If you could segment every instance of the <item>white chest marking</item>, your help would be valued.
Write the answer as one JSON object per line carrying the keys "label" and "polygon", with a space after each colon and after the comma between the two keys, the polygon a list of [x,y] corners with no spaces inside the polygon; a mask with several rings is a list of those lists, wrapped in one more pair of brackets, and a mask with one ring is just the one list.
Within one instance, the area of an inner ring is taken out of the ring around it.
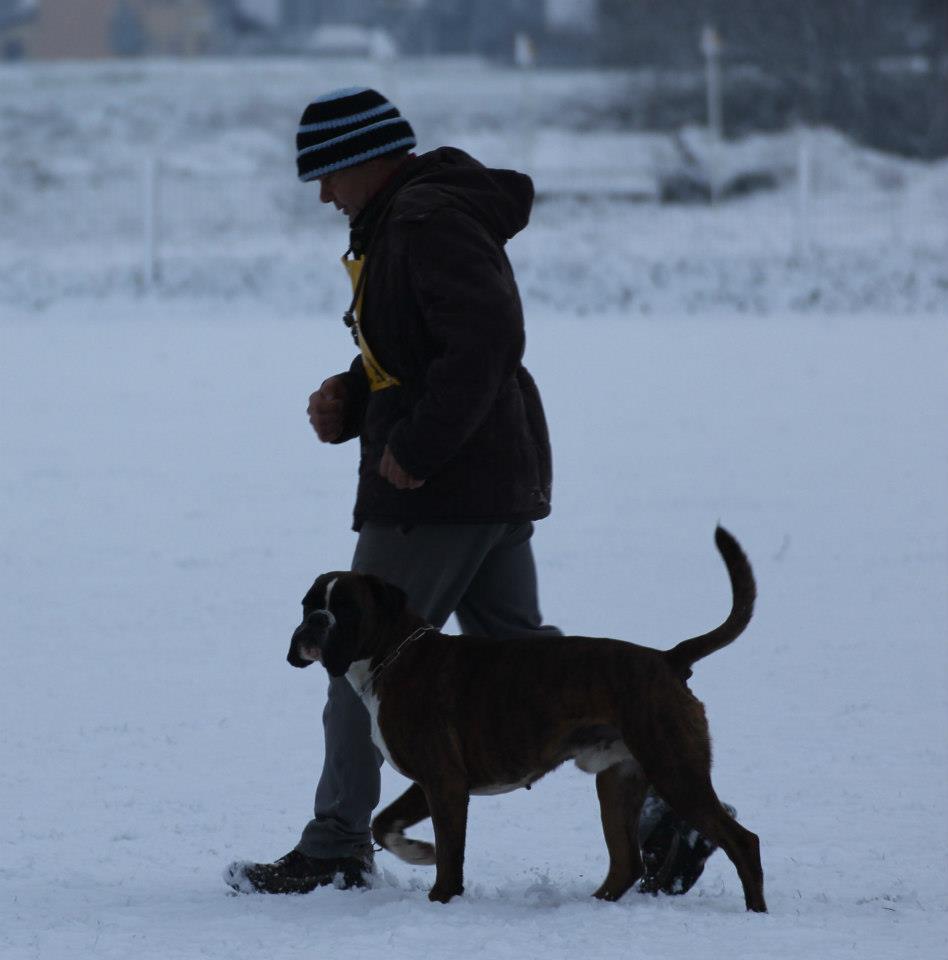
{"label": "white chest marking", "polygon": [[371,734],[371,739],[389,765],[404,776],[408,776],[394,762],[380,730],[378,719],[380,702],[371,684],[365,689],[371,673],[370,666],[370,658],[352,662],[346,674],[346,678],[365,706],[370,716]]}

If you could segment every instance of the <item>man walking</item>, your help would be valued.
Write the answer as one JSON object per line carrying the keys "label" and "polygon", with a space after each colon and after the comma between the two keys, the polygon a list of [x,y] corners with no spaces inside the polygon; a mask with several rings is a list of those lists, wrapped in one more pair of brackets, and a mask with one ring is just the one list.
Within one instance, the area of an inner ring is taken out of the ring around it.
{"label": "man walking", "polygon": [[[439,629],[453,612],[465,633],[505,637],[553,636],[560,631],[541,622],[531,541],[533,523],[550,513],[551,453],[539,390],[522,362],[525,338],[521,302],[504,244],[527,225],[534,195],[529,176],[509,170],[489,169],[461,151],[447,146],[416,157],[414,131],[393,105],[371,88],[348,88],[327,94],[306,106],[296,139],[299,179],[319,182],[320,201],[332,204],[350,220],[350,246],[342,260],[352,282],[352,301],[345,317],[359,351],[348,371],[330,376],[310,398],[308,418],[321,441],[335,444],[359,437],[361,455],[353,525],[358,537],[351,569],[377,576],[405,590],[409,606]],[[224,876],[233,887],[271,893],[307,892],[321,885],[359,886],[373,865],[369,820],[380,796],[380,756],[370,739],[368,714],[345,678],[331,678],[324,714],[325,761],[316,791],[314,814],[293,851],[273,863],[233,863]]]}

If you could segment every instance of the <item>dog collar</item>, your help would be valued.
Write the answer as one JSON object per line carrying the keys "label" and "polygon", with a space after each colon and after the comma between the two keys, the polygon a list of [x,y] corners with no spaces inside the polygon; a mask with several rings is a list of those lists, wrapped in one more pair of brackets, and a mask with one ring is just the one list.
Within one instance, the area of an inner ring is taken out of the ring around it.
{"label": "dog collar", "polygon": [[396,648],[373,670],[360,689],[360,694],[365,695],[369,688],[373,686],[376,680],[398,657],[404,649],[427,632],[437,629],[429,624],[417,629],[400,642]]}

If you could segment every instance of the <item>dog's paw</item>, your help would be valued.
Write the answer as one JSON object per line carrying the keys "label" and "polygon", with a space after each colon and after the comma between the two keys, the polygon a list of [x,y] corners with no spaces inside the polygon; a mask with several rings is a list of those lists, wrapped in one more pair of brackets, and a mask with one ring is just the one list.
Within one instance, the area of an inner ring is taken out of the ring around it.
{"label": "dog's paw", "polygon": [[448,903],[453,897],[463,893],[463,886],[459,885],[455,886],[447,884],[443,885],[436,883],[429,892],[428,899],[433,902]]}
{"label": "dog's paw", "polygon": [[593,894],[595,898],[609,902],[614,902],[619,900],[633,886],[633,882],[624,880],[620,881],[612,880],[607,879]]}
{"label": "dog's paw", "polygon": [[416,840],[405,837],[403,833],[392,833],[385,836],[382,846],[402,861],[414,865],[434,865],[436,861],[436,853],[434,845],[425,841]]}

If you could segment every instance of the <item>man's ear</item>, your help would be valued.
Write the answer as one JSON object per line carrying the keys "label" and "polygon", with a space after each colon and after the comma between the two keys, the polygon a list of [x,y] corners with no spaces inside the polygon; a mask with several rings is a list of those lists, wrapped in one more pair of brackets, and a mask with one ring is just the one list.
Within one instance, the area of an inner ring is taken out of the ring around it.
{"label": "man's ear", "polygon": [[407,598],[405,592],[399,588],[373,575],[364,575],[371,592],[377,617],[387,619],[396,619],[406,610]]}

